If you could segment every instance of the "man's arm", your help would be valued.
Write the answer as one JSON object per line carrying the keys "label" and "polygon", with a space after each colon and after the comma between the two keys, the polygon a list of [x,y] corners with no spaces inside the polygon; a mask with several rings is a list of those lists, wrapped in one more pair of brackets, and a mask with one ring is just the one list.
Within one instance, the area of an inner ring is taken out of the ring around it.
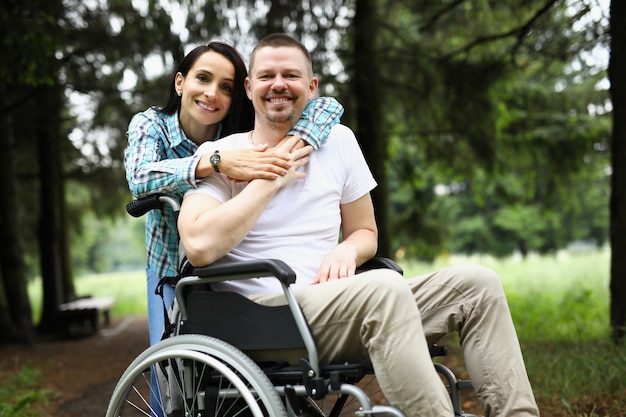
{"label": "man's arm", "polygon": [[199,193],[188,194],[184,197],[178,219],[178,230],[185,253],[190,263],[195,266],[202,266],[207,265],[222,257],[242,240],[254,225],[278,190],[293,181],[304,177],[304,173],[297,170],[309,161],[308,155],[313,149],[309,146],[290,152],[291,160],[291,166],[285,175],[273,180],[257,179],[250,182],[241,193],[226,202],[222,203],[210,195]]}
{"label": "man's arm", "polygon": [[339,279],[354,275],[356,268],[376,254],[378,234],[371,195],[369,193],[350,203],[341,205],[342,231],[343,240],[325,258],[313,283],[320,283],[330,280]]}

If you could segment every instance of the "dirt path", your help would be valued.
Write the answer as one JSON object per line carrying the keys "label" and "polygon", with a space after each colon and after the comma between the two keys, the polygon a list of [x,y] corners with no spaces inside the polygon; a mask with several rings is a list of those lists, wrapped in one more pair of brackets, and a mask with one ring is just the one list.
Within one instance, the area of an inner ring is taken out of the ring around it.
{"label": "dirt path", "polygon": [[49,406],[47,415],[58,417],[104,416],[108,401],[118,379],[132,360],[148,346],[147,319],[143,315],[113,319],[109,327],[101,330],[99,334],[87,338],[40,343],[33,347],[16,346],[0,347],[0,376],[5,372],[15,372],[23,365],[28,364],[42,372],[42,388],[49,389],[58,394]]}

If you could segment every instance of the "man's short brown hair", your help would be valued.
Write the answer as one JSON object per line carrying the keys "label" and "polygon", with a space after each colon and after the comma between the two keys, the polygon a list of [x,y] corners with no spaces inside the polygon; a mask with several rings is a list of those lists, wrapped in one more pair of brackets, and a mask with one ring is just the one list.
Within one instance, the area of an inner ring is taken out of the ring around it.
{"label": "man's short brown hair", "polygon": [[250,73],[254,65],[255,57],[257,51],[265,47],[279,48],[280,47],[293,47],[299,49],[307,59],[309,76],[313,77],[312,62],[310,54],[303,44],[291,36],[284,33],[274,33],[265,37],[258,42],[254,48],[250,58],[249,71]]}

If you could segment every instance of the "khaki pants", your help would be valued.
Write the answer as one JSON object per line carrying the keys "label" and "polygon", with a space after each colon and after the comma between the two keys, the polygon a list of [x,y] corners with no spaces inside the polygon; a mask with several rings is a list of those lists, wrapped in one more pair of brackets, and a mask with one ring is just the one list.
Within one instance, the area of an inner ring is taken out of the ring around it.
{"label": "khaki pants", "polygon": [[[410,416],[452,416],[453,412],[449,397],[433,366],[427,346],[449,333],[458,331],[468,373],[487,416],[538,416],[539,412],[527,376],[520,348],[503,290],[497,275],[487,268],[476,266],[457,266],[443,269],[434,273],[407,279],[390,270],[374,270],[352,277],[294,290],[315,337],[322,363],[363,360],[369,358],[373,364],[378,381],[387,399]],[[261,303],[271,305],[284,304],[284,296],[260,295],[251,297]]]}

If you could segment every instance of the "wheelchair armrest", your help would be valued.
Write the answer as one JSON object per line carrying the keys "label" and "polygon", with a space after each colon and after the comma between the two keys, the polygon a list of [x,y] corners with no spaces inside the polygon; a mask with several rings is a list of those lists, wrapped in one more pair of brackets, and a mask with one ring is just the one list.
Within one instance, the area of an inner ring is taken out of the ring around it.
{"label": "wheelchair armrest", "polygon": [[296,282],[296,274],[285,262],[274,259],[264,259],[224,264],[214,264],[202,267],[193,267],[188,263],[183,269],[182,276],[196,276],[207,282],[216,282],[220,281],[274,276],[287,286]]}
{"label": "wheelchair armrest", "polygon": [[371,258],[356,269],[356,273],[359,273],[375,269],[390,269],[395,271],[402,275],[403,275],[403,269],[391,259],[387,258],[379,257]]}

